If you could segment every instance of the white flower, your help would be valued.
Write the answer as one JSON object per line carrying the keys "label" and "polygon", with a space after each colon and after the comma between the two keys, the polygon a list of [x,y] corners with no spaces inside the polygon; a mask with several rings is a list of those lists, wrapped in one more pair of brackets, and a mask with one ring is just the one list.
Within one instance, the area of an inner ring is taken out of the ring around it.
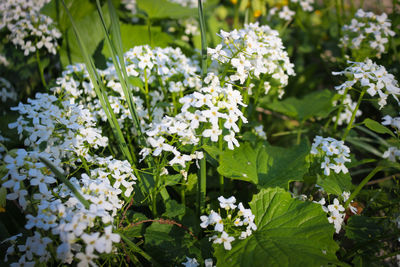
{"label": "white flower", "polygon": [[221,195],[218,199],[220,203],[220,207],[225,209],[227,210],[231,209],[235,209],[237,206],[233,204],[236,202],[236,198],[233,196],[232,196],[227,199],[226,199],[222,196]]}
{"label": "white flower", "polygon": [[214,242],[214,243],[218,244],[222,244],[223,243],[225,250],[231,250],[232,246],[231,247],[231,242],[232,242],[236,239],[233,237],[229,236],[226,232],[222,232],[222,233],[220,237],[215,239]]}
{"label": "white flower", "polygon": [[284,6],[282,10],[279,12],[279,16],[280,18],[288,21],[292,19],[292,18],[295,13],[295,12],[289,9],[288,6]]}
{"label": "white flower", "polygon": [[186,258],[187,261],[182,263],[182,265],[184,265],[186,267],[195,267],[199,266],[199,264],[195,258],[191,258],[187,257]]}

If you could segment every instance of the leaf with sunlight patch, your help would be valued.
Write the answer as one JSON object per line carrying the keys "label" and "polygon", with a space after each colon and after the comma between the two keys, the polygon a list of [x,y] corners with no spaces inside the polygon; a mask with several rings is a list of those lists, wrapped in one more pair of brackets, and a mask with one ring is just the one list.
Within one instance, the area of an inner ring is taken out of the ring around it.
{"label": "leaf with sunlight patch", "polygon": [[278,147],[260,143],[255,149],[248,143],[243,144],[238,148],[221,153],[220,164],[218,168],[218,172],[225,177],[251,182],[263,188],[278,186],[287,189],[291,181],[301,181],[304,175],[308,170],[308,164],[305,159],[310,150],[309,146],[305,141],[299,145],[288,148]]}
{"label": "leaf with sunlight patch", "polygon": [[216,246],[216,250],[214,254],[217,259],[218,266],[292,266],[326,266],[329,264],[340,264],[335,255],[338,246],[333,239],[334,229],[332,225],[328,222],[326,214],[319,204],[292,199],[290,193],[278,188],[264,189],[254,197],[250,204],[252,212],[255,216],[255,222],[258,228],[252,235],[243,240],[235,240],[232,244],[232,249],[228,251],[224,249],[221,245]]}

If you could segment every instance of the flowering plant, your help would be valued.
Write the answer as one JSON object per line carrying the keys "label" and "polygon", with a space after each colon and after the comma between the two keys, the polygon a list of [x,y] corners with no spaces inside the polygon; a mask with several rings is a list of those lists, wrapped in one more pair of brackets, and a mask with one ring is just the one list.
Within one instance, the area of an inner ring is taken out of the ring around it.
{"label": "flowering plant", "polygon": [[[5,45],[4,53],[0,52],[0,82],[3,102],[0,132],[0,264],[14,266],[58,265],[97,266],[313,266],[374,264],[396,266],[399,246],[399,181],[400,135],[398,65],[397,22],[392,14],[376,15],[353,6],[349,8],[310,0],[288,2],[251,0],[238,2],[158,0],[114,1],[47,1],[7,1],[0,4],[0,37]],[[26,62],[39,68],[28,75],[32,79],[15,83],[15,67]],[[379,62],[360,55],[356,50],[370,45],[368,57],[378,57]],[[335,10],[334,18],[325,10]]]}

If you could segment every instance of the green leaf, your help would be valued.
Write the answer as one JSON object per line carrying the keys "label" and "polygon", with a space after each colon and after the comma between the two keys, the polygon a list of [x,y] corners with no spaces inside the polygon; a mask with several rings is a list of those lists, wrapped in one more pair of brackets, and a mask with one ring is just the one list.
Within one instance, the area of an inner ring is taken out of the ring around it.
{"label": "green leaf", "polygon": [[261,105],[267,108],[284,114],[288,116],[296,119],[300,121],[305,121],[313,117],[325,118],[336,108],[332,106],[332,98],[334,97],[334,93],[328,90],[319,91],[313,92],[305,96],[301,99],[299,99],[292,97],[286,99],[282,101],[276,101],[272,103],[266,103],[261,102]]}
{"label": "green leaf", "polygon": [[221,153],[220,164],[218,168],[218,172],[225,177],[251,182],[263,188],[280,186],[287,189],[290,181],[301,181],[308,168],[308,164],[305,159],[310,150],[309,145],[304,141],[300,145],[287,148],[278,147],[260,143],[255,149],[248,143],[243,144],[238,148]]}
{"label": "green leaf", "polygon": [[352,186],[351,177],[349,173],[345,174],[341,173],[337,174],[333,172],[329,176],[319,175],[318,176],[317,180],[317,184],[323,188],[325,192],[339,196],[345,191],[349,192],[350,191],[351,191]]}
{"label": "green leaf", "polygon": [[[70,21],[67,13],[58,0],[52,1],[47,4],[41,9],[41,13],[48,16],[53,19],[54,22],[58,23],[57,28],[62,32],[63,32],[72,26],[71,21]],[[70,13],[73,17],[77,21],[85,17],[96,10],[96,7],[89,1],[64,0],[65,3]]]}
{"label": "green leaf", "polygon": [[[134,238],[138,237],[142,237],[142,232],[145,225],[144,223],[132,227],[120,228],[121,233],[127,237],[132,240]],[[134,216],[129,217],[129,221],[133,224],[147,219],[147,218],[144,214],[135,212],[133,215]]]}
{"label": "green leaf", "polygon": [[183,18],[188,17],[196,17],[196,8],[191,8],[183,7],[182,5],[178,4],[165,0],[138,0],[136,1],[138,8],[146,12],[149,18],[154,19],[170,18],[175,19]]}
{"label": "green leaf", "polygon": [[364,120],[363,123],[366,127],[375,132],[382,134],[389,134],[394,137],[395,137],[394,133],[389,129],[378,122],[368,118]]}
{"label": "green leaf", "polygon": [[[90,56],[92,56],[104,38],[101,21],[96,9],[82,17],[75,18],[75,26],[79,29],[81,40],[87,51]],[[60,57],[62,65],[65,66],[70,64],[86,62],[82,54],[81,49],[74,33],[72,27],[67,29],[60,50]],[[108,26],[110,23],[107,6],[103,6],[103,12],[105,15],[105,21]]]}
{"label": "green leaf", "polygon": [[157,222],[153,222],[146,230],[145,237],[145,249],[149,254],[164,266],[177,266],[186,260],[186,256],[193,255],[197,255],[196,259],[200,257],[200,250],[195,239],[191,236],[183,229],[171,224],[161,224]]}
{"label": "green leaf", "polygon": [[170,218],[177,218],[181,219],[182,217],[185,213],[185,205],[181,204],[174,200],[170,200],[166,202],[166,210],[162,215],[162,216]]}
{"label": "green leaf", "polygon": [[386,221],[384,218],[371,218],[363,216],[352,216],[348,221],[347,225],[345,227],[346,231],[345,232],[346,237],[356,241],[368,241],[375,240],[384,235],[382,226],[380,224]]}
{"label": "green leaf", "polygon": [[250,203],[251,210],[255,216],[255,222],[258,228],[251,236],[243,240],[235,240],[232,244],[232,249],[228,251],[224,249],[221,245],[216,246],[215,254],[218,266],[280,266],[325,266],[329,264],[340,264],[335,255],[338,246],[333,239],[334,227],[328,222],[326,214],[319,204],[292,199],[290,193],[278,188],[263,189],[259,194],[255,195]]}

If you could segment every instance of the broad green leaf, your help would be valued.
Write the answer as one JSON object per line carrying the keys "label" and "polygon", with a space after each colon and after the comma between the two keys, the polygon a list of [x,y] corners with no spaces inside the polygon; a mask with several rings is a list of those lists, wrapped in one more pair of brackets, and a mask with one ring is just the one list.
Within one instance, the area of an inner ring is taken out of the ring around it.
{"label": "broad green leaf", "polygon": [[196,259],[200,257],[200,249],[197,240],[185,231],[184,229],[172,224],[161,224],[157,222],[153,222],[146,230],[145,235],[145,250],[154,258],[164,266],[177,266],[186,260],[186,256],[191,255],[196,255]]}
{"label": "broad green leaf", "polygon": [[348,221],[347,225],[345,227],[345,233],[346,237],[356,241],[368,241],[375,240],[383,235],[384,235],[382,226],[379,224],[384,223],[385,219],[383,218],[371,218],[363,216],[352,216]]}
{"label": "broad green leaf", "polygon": [[[67,13],[60,2],[60,1],[56,0],[52,0],[41,9],[41,13],[50,17],[57,24],[57,28],[62,32],[66,30],[71,27],[71,21],[70,21]],[[66,5],[74,19],[78,21],[82,19],[96,10],[95,5],[89,1],[64,0]]]}
{"label": "broad green leaf", "polygon": [[375,132],[382,134],[389,134],[394,137],[396,137],[395,136],[392,131],[383,125],[378,122],[368,118],[364,120],[363,123],[366,127]]}
{"label": "broad green leaf", "polygon": [[[101,22],[97,11],[93,9],[93,11],[87,14],[86,16],[78,18],[75,22],[76,27],[79,29],[80,34],[82,43],[86,48],[89,55],[92,56],[104,38]],[[82,55],[81,49],[73,31],[72,27],[67,29],[60,50],[60,57],[62,65],[65,66],[70,64],[79,63],[85,62],[84,57]],[[107,4],[103,7],[103,11],[106,23],[108,26],[110,22],[109,18]]]}
{"label": "broad green leaf", "polygon": [[177,19],[187,17],[192,17],[196,16],[196,9],[186,8],[179,4],[174,3],[166,0],[137,0],[136,2],[139,9],[145,11],[150,19],[157,19],[168,18]]}
{"label": "broad green leaf", "polygon": [[333,239],[334,227],[328,222],[326,214],[319,204],[292,199],[290,193],[278,188],[262,189],[253,199],[250,203],[251,210],[255,216],[255,222],[258,228],[251,236],[243,240],[235,240],[232,244],[232,249],[228,251],[224,249],[221,245],[216,246],[215,255],[217,259],[217,266],[239,266],[243,267],[250,266],[277,266],[281,267],[288,266],[306,266],[310,267],[315,266],[325,266],[329,264],[339,264],[335,254],[338,246]]}
{"label": "broad green leaf", "polygon": [[332,98],[334,97],[334,93],[328,90],[313,92],[305,96],[301,99],[299,99],[292,97],[286,99],[282,101],[276,101],[272,103],[266,103],[260,102],[265,107],[284,114],[290,117],[292,117],[300,121],[304,121],[313,117],[325,118],[336,108],[332,106]]}
{"label": "broad green leaf", "polygon": [[[143,223],[133,226],[132,225],[124,228],[120,228],[121,233],[123,234],[127,237],[132,240],[134,238],[138,237],[142,237],[142,232],[145,225],[146,224]],[[134,224],[144,220],[148,219],[145,215],[141,213],[135,212],[133,215],[128,217],[131,224]]]}
{"label": "broad green leaf", "polygon": [[172,218],[176,218],[174,217],[181,219],[182,217],[185,213],[185,205],[181,204],[174,200],[170,200],[165,203],[166,209],[166,210],[162,215],[163,217]]}
{"label": "broad green leaf", "polygon": [[322,175],[318,175],[317,182],[317,184],[323,188],[325,192],[339,196],[345,191],[349,192],[350,191],[351,191],[352,186],[351,177],[349,173],[345,174],[341,173],[337,174],[333,172],[328,176]]}
{"label": "broad green leaf", "polygon": [[255,149],[250,144],[246,143],[235,149],[226,151],[221,154],[220,165],[217,172],[226,177],[251,182],[263,188],[278,186],[287,189],[290,181],[301,181],[308,168],[308,164],[305,159],[310,150],[309,145],[303,141],[300,145],[287,148],[278,147],[260,143]]}

